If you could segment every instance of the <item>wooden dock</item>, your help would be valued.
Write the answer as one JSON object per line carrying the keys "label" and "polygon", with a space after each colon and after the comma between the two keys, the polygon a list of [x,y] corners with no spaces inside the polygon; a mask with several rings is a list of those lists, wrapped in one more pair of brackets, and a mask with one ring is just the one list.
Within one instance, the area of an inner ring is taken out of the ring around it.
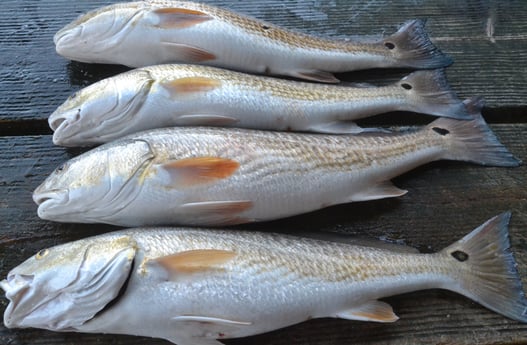
{"label": "wooden dock", "polygon": [[[42,248],[115,229],[110,226],[53,223],[39,219],[31,195],[33,190],[59,164],[83,151],[79,149],[65,149],[53,145],[47,121],[48,115],[73,92],[102,78],[124,71],[124,67],[89,65],[67,61],[54,53],[53,34],[81,13],[112,2],[102,0],[80,1],[52,0],[3,0],[0,19],[0,277],[4,278],[9,270]],[[487,102],[483,115],[502,142],[521,160],[527,161],[527,1],[381,0],[276,0],[254,1],[214,0],[208,2],[254,16],[282,26],[321,36],[343,38],[359,34],[373,35],[390,34],[404,21],[414,18],[428,18],[427,28],[435,43],[456,61],[447,71],[449,81],[460,97],[484,96]],[[527,287],[527,164],[517,168],[497,168],[442,161],[427,165],[395,179],[394,184],[410,192],[401,198],[343,205],[284,220],[244,227],[252,229],[300,233],[307,231],[336,232],[370,238],[381,238],[410,245],[427,252],[439,250],[458,239],[489,218],[507,210],[512,212],[510,230],[512,245],[523,282]],[[249,338],[228,340],[227,344],[277,345],[464,344],[527,344],[527,325],[507,319],[459,295],[441,290],[431,290],[386,298],[401,319],[393,324],[358,322],[335,319],[318,319],[270,333]],[[162,340],[126,336],[51,332],[33,329],[8,329],[0,325],[0,344],[112,345],[169,344]],[[363,123],[370,125],[421,125],[431,121],[433,117],[404,113],[380,115]],[[389,81],[401,75],[401,71],[367,71],[340,75],[342,79],[377,82],[386,76]],[[8,302],[2,297],[0,303],[2,314]]]}

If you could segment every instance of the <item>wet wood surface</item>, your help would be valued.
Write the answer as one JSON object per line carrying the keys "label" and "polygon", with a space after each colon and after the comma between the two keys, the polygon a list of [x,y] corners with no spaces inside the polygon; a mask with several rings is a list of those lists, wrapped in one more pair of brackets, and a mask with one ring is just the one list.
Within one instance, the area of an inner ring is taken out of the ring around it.
{"label": "wet wood surface", "polygon": [[[109,3],[105,1],[26,0],[22,1],[4,1],[0,17],[0,217],[0,277],[5,277],[8,271],[40,249],[57,244],[116,229],[110,226],[67,224],[58,224],[38,219],[31,195],[34,188],[60,163],[80,153],[81,149],[66,149],[52,145],[46,118],[70,93],[93,82],[125,70],[119,66],[100,66],[70,62],[55,54],[52,38],[55,32],[82,12]],[[487,100],[484,116],[505,145],[521,160],[527,160],[527,1],[363,1],[317,0],[289,1],[270,0],[261,2],[209,1],[289,28],[322,36],[343,38],[355,34],[377,35],[393,33],[401,22],[413,18],[428,18],[427,27],[436,45],[455,58],[455,64],[446,70],[452,86],[462,97],[481,95]],[[510,229],[512,245],[523,282],[527,286],[527,167],[511,168],[487,168],[463,163],[435,162],[394,179],[396,186],[409,190],[408,194],[400,198],[342,205],[283,220],[243,227],[252,229],[300,233],[307,231],[334,232],[405,243],[427,252],[437,251],[455,241],[489,218],[506,210],[513,211]],[[227,344],[306,344],[321,345],[356,344],[527,344],[527,326],[498,315],[461,296],[441,290],[431,290],[386,298],[401,319],[394,324],[382,324],[331,319],[314,320],[270,333],[242,339],[226,340]],[[10,329],[0,326],[0,344],[55,344],[59,345],[130,344],[169,344],[162,340],[125,336],[51,332],[32,329]],[[426,123],[430,117],[398,113],[376,117],[367,123],[414,125]],[[347,80],[375,81],[398,72],[384,71],[367,71],[342,75]],[[0,313],[7,307],[7,300],[0,297]]]}

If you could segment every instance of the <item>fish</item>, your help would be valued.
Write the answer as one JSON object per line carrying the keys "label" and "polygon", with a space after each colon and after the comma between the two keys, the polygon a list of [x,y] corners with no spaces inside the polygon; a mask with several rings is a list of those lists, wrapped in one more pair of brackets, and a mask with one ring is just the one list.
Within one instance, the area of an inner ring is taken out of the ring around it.
{"label": "fish", "polygon": [[[43,219],[61,222],[88,223],[105,223],[130,227],[152,225],[181,225],[222,226],[278,219],[316,210],[338,204],[402,196],[407,192],[394,186],[390,179],[425,163],[442,159],[467,161],[483,165],[514,167],[521,163],[498,140],[480,115],[474,113],[471,121],[440,118],[419,130],[339,136],[330,135],[261,131],[245,129],[209,127],[174,127],[140,132],[97,147],[67,161],[50,174],[33,192],[33,199],[38,206],[37,215]],[[476,97],[465,104],[472,113],[482,100]]]}
{"label": "fish", "polygon": [[200,3],[180,1],[153,0],[119,3],[96,9],[80,16],[55,34],[54,41],[57,53],[65,58],[87,63],[121,64],[131,67],[142,67],[152,65],[177,62],[209,65],[253,73],[287,76],[325,83],[335,83],[339,81],[332,73],[363,69],[395,67],[400,68],[432,69],[446,67],[452,63],[452,59],[440,51],[430,40],[424,27],[426,21],[417,19],[405,22],[395,34],[375,40],[358,39],[352,40],[335,40],[313,36],[284,29],[272,24],[224,9]]}
{"label": "fish", "polygon": [[453,291],[469,298],[493,311],[520,322],[527,323],[527,302],[510,245],[507,227],[511,213],[506,212],[489,220],[458,241],[438,252],[430,254],[404,252],[263,232],[193,228],[144,228],[128,229],[87,238],[42,250],[10,271],[0,285],[9,301],[4,317],[6,328],[31,327],[57,331],[124,334],[162,338],[179,345],[219,345],[222,339],[245,337],[281,328],[315,318],[327,317],[385,323],[395,322],[399,318],[389,304],[378,299],[424,289],[438,288]]}
{"label": "fish", "polygon": [[205,66],[167,64],[136,69],[95,83],[74,93],[50,115],[48,122],[54,131],[53,143],[64,146],[84,146],[105,143],[135,132],[156,128],[176,126],[212,126],[235,127],[267,130],[319,132],[324,133],[357,133],[364,131],[353,120],[390,111],[411,111],[462,119],[471,119],[463,103],[449,87],[443,70],[427,70],[417,71],[388,86],[380,87],[352,87],[291,81],[267,77],[261,77]]}

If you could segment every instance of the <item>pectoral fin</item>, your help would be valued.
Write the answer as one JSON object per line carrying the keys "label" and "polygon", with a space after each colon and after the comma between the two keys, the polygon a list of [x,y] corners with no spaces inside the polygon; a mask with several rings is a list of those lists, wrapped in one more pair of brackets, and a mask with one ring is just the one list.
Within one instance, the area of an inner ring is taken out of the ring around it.
{"label": "pectoral fin", "polygon": [[395,186],[389,181],[385,181],[370,188],[355,194],[349,199],[352,201],[364,201],[380,199],[392,197],[398,197],[404,195],[408,191],[400,189]]}
{"label": "pectoral fin", "polygon": [[177,316],[171,319],[176,321],[193,322],[209,323],[213,323],[219,325],[225,325],[229,326],[233,325],[240,326],[247,326],[252,325],[252,322],[240,321],[225,319],[221,318],[204,316],[188,315]]}
{"label": "pectoral fin", "polygon": [[205,13],[199,11],[186,9],[182,8],[161,8],[153,11],[159,19],[159,23],[155,26],[164,29],[170,29],[175,28],[180,29],[190,27],[212,19],[212,17]]}
{"label": "pectoral fin", "polygon": [[177,122],[179,125],[192,126],[200,126],[204,125],[211,126],[229,126],[234,124],[238,122],[239,120],[233,117],[220,115],[208,114],[198,115],[197,113],[192,115],[182,115],[177,118]]}
{"label": "pectoral fin", "polygon": [[201,249],[199,250],[190,250],[158,258],[154,260],[156,262],[172,274],[193,273],[205,271],[216,268],[236,257],[236,253],[232,251],[211,249]]}
{"label": "pectoral fin", "polygon": [[302,79],[319,82],[326,83],[337,83],[341,82],[333,74],[328,72],[317,70],[299,70],[301,71],[296,71],[288,73],[292,76]]}
{"label": "pectoral fin", "polygon": [[239,167],[239,162],[227,158],[213,157],[195,157],[184,159],[171,161],[161,165],[159,168],[167,173],[169,177],[169,183],[170,187],[178,188],[191,186],[213,182],[217,180],[227,178],[234,174]]}
{"label": "pectoral fin", "polygon": [[215,79],[204,77],[188,77],[184,78],[180,78],[172,80],[165,80],[159,83],[161,86],[170,92],[172,98],[174,98],[182,94],[188,94],[211,91],[221,86],[221,82]]}
{"label": "pectoral fin", "polygon": [[337,313],[337,317],[345,319],[354,320],[365,321],[384,322],[382,323],[391,322],[396,322],[399,318],[393,311],[392,307],[387,303],[375,300],[367,303],[356,308]]}
{"label": "pectoral fin", "polygon": [[170,51],[173,56],[174,60],[185,62],[195,62],[195,63],[213,60],[217,59],[215,55],[209,52],[204,49],[198,47],[185,44],[170,42],[166,42],[161,42],[161,45],[170,50]]}

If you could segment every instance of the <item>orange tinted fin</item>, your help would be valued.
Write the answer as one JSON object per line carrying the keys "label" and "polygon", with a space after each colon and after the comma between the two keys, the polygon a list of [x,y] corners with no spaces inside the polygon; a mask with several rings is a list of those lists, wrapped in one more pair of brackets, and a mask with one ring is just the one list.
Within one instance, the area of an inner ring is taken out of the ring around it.
{"label": "orange tinted fin", "polygon": [[308,70],[304,71],[297,71],[290,74],[293,76],[302,79],[319,82],[326,83],[338,83],[341,81],[340,80],[336,78],[333,74],[328,72],[316,70]]}
{"label": "orange tinted fin", "polygon": [[214,18],[205,13],[199,11],[180,8],[162,8],[153,11],[159,18],[159,23],[155,26],[166,29],[177,28],[185,28],[196,25]]}
{"label": "orange tinted fin", "polygon": [[164,81],[159,84],[165,88],[165,89],[169,90],[172,96],[176,96],[179,94],[185,94],[199,92],[203,92],[210,91],[216,88],[221,86],[221,82],[215,79],[203,77],[187,77],[173,80]]}
{"label": "orange tinted fin", "polygon": [[387,303],[375,300],[367,303],[356,308],[338,313],[337,312],[337,317],[345,319],[354,320],[366,321],[385,322],[395,322],[400,318],[394,314],[392,307]]}
{"label": "orange tinted fin", "polygon": [[[248,200],[236,200],[234,201],[210,201],[187,203],[180,206],[179,211],[184,213],[188,217],[192,217],[196,219],[195,224],[198,225],[221,226],[226,226],[252,222],[256,221],[250,218],[240,217],[239,214],[252,208],[253,206],[253,202]],[[187,223],[193,224],[192,220]]]}
{"label": "orange tinted fin", "polygon": [[214,269],[232,259],[236,256],[236,253],[232,251],[211,249],[201,249],[197,250],[191,250],[178,253],[158,258],[154,260],[168,271],[175,274],[180,273],[194,273]]}
{"label": "orange tinted fin", "polygon": [[227,178],[234,174],[239,167],[239,162],[230,159],[215,157],[197,157],[171,161],[164,164],[160,167],[170,175],[170,185],[176,187],[186,187],[205,183],[209,183],[219,179]]}
{"label": "orange tinted fin", "polygon": [[182,62],[202,62],[216,59],[215,55],[209,52],[204,49],[194,46],[189,45],[170,42],[160,42],[164,47],[170,50],[175,60]]}

